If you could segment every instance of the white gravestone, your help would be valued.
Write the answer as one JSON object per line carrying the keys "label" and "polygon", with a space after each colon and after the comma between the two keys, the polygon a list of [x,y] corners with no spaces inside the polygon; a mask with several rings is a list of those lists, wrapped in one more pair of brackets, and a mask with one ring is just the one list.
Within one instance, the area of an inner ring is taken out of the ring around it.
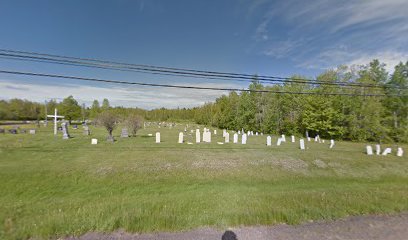
{"label": "white gravestone", "polygon": [[36,130],[34,129],[30,129],[29,132],[31,134],[36,134]]}
{"label": "white gravestone", "polygon": [[217,135],[217,130],[213,130],[214,135]]}
{"label": "white gravestone", "polygon": [[286,142],[286,137],[283,133],[281,137],[281,142]]}
{"label": "white gravestone", "polygon": [[295,136],[292,135],[291,138],[291,142],[294,143],[295,143]]}
{"label": "white gravestone", "polygon": [[196,129],[196,143],[200,143],[201,138],[200,134],[200,130],[198,129]]}
{"label": "white gravestone", "polygon": [[378,143],[376,146],[376,155],[380,155],[381,153],[381,147]]}
{"label": "white gravestone", "polygon": [[223,137],[225,137],[226,131],[227,133],[226,129],[223,129]]}
{"label": "white gravestone", "polygon": [[300,142],[300,148],[301,150],[305,150],[305,143],[304,139],[300,139],[299,144]]}
{"label": "white gravestone", "polygon": [[241,134],[241,131],[239,129],[238,134]]}
{"label": "white gravestone", "polygon": [[277,142],[277,146],[280,146],[282,142],[282,138],[278,138]]}
{"label": "white gravestone", "polygon": [[372,146],[368,145],[367,144],[366,149],[367,155],[373,155],[373,151]]}
{"label": "white gravestone", "polygon": [[91,143],[92,145],[96,145],[98,142],[98,140],[96,139],[91,139]]}
{"label": "white gravestone", "polygon": [[330,149],[334,147],[335,144],[333,139],[331,139],[330,142],[330,146],[329,147]]}
{"label": "white gravestone", "polygon": [[229,143],[229,134],[228,131],[225,135],[225,143]]}
{"label": "white gravestone", "polygon": [[161,141],[160,136],[161,138],[160,133],[161,132],[156,132],[156,138],[155,142],[158,143],[162,142]]}
{"label": "white gravestone", "polygon": [[180,132],[179,134],[178,143],[183,143],[183,132]]}
{"label": "white gravestone", "polygon": [[271,146],[271,136],[267,136],[267,146]]}
{"label": "white gravestone", "polygon": [[258,132],[257,131],[255,135],[258,136]]}
{"label": "white gravestone", "polygon": [[246,144],[247,140],[247,136],[248,135],[244,134],[242,136],[242,141],[241,142],[242,144]]}
{"label": "white gravestone", "polygon": [[311,138],[309,137],[307,137],[308,142],[312,141],[311,140]]}
{"label": "white gravestone", "polygon": [[403,150],[400,146],[397,150],[397,155],[398,157],[402,157],[403,155]]}
{"label": "white gravestone", "polygon": [[383,151],[382,155],[384,156],[388,156],[386,155],[391,154],[392,151],[391,148],[387,148]]}
{"label": "white gravestone", "polygon": [[233,136],[233,143],[238,143],[238,135],[236,132]]}
{"label": "white gravestone", "polygon": [[314,141],[317,142],[318,140],[318,136],[315,136],[315,137]]}
{"label": "white gravestone", "polygon": [[128,138],[129,137],[128,130],[127,128],[122,128],[121,133],[121,138]]}
{"label": "white gravestone", "polygon": [[203,142],[211,143],[211,132],[209,131],[207,131],[203,133]]}

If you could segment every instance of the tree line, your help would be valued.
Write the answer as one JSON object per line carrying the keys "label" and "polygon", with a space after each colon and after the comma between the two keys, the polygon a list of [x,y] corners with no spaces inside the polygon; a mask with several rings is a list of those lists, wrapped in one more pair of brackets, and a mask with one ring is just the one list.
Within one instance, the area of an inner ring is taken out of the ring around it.
{"label": "tree line", "polygon": [[[20,99],[0,100],[0,120],[37,120],[44,119],[45,113],[52,114],[55,107],[68,121],[77,120],[94,119],[102,113],[107,111],[122,119],[137,115],[148,121],[195,121],[196,123],[234,130],[244,129],[272,134],[305,135],[306,131],[310,136],[320,135],[325,138],[362,141],[408,142],[408,62],[398,64],[390,76],[385,69],[385,65],[374,59],[370,64],[356,68],[343,66],[324,72],[317,77],[315,81],[308,82],[290,81],[280,84],[268,85],[264,84],[255,76],[248,89],[260,91],[266,90],[271,92],[231,92],[218,98],[213,102],[207,103],[200,107],[190,108],[168,109],[164,108],[149,110],[139,108],[111,107],[108,99],[103,99],[101,104],[95,99],[90,107],[80,105],[71,95],[59,103],[53,100],[43,104]],[[281,94],[273,92],[295,92],[308,94]],[[384,95],[384,97],[370,97],[371,93]],[[302,76],[293,76],[292,79],[303,79]],[[347,95],[326,95],[328,94],[349,94]],[[377,87],[367,87],[373,84]]]}

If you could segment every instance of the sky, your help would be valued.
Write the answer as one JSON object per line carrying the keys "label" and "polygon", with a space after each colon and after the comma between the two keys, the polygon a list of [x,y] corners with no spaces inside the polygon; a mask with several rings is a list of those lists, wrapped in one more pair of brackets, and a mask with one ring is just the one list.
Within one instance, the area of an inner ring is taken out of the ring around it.
{"label": "sky", "polygon": [[[282,1],[264,0],[124,0],[110,1],[98,0],[90,1],[72,0],[60,1],[0,0],[0,48],[115,61],[120,62],[202,70],[232,72],[286,77],[296,74],[312,78],[326,70],[342,65],[358,65],[367,64],[375,57],[385,64],[390,73],[395,65],[408,60],[408,0],[314,0],[302,1],[286,0]],[[113,106],[139,107],[147,109],[163,107],[171,108],[200,106],[228,92],[222,91],[174,89],[81,82],[77,81],[39,77],[14,76],[0,73],[0,99],[22,98],[40,102],[54,98],[59,100],[72,94],[79,102],[89,105],[95,99],[101,101],[106,97]],[[0,70],[22,71],[129,81],[192,86],[235,88],[246,88],[246,83],[163,76],[107,70],[18,61],[0,58]]]}

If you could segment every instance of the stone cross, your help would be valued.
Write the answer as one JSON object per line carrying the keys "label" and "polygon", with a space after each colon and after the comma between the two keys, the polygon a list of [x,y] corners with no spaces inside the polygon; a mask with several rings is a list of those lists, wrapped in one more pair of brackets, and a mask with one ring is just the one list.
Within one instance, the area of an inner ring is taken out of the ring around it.
{"label": "stone cross", "polygon": [[305,143],[304,139],[300,139],[300,143],[299,141],[300,145],[300,149],[302,150],[305,150]]}
{"label": "stone cross", "polygon": [[233,143],[238,143],[238,134],[236,133],[234,133],[233,138]]}
{"label": "stone cross", "polygon": [[242,139],[241,143],[245,145],[247,141],[247,136],[245,133],[242,135]]}
{"label": "stone cross", "polygon": [[156,132],[156,141],[154,142],[159,143],[160,143],[161,139],[160,141],[160,132]]}
{"label": "stone cross", "polygon": [[267,146],[271,146],[271,136],[267,136]]}
{"label": "stone cross", "polygon": [[229,134],[227,131],[225,134],[225,143],[229,143]]}
{"label": "stone cross", "polygon": [[371,146],[369,145],[367,145],[366,148],[367,155],[373,155],[373,150]]}
{"label": "stone cross", "polygon": [[183,132],[180,132],[179,134],[178,143],[183,143]]}
{"label": "stone cross", "polygon": [[52,118],[54,118],[54,135],[57,135],[57,119],[60,118],[64,118],[64,116],[58,116],[57,114],[57,110],[55,107],[55,111],[54,115],[47,115],[47,117]]}

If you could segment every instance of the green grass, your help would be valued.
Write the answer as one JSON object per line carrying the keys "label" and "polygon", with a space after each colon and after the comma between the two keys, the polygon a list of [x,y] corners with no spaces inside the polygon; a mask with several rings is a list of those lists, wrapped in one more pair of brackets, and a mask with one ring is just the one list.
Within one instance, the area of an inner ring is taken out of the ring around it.
{"label": "green grass", "polygon": [[[249,137],[247,145],[233,144],[218,145],[222,140],[222,131],[218,130],[218,136],[212,136],[213,144],[177,144],[178,133],[185,125],[177,129],[151,128],[140,130],[137,137],[122,139],[116,136],[117,141],[112,144],[104,141],[106,133],[103,129],[91,128],[92,136],[82,136],[82,129],[69,131],[74,138],[67,140],[52,135],[52,126],[39,128],[37,135],[21,134],[0,134],[0,239],[39,239],[82,234],[89,231],[109,232],[118,229],[133,232],[178,231],[204,226],[219,227],[284,223],[294,224],[310,220],[339,218],[345,216],[378,213],[394,213],[408,210],[408,158],[392,156],[365,156],[365,143],[336,142],[335,149],[328,149],[328,144],[307,143],[308,151],[299,151],[298,145],[288,142],[279,147],[265,147],[266,136]],[[159,145],[154,143],[154,133],[160,130],[163,142]],[[90,138],[99,138],[99,145],[90,145]],[[185,136],[185,141],[195,142],[193,136]],[[152,133],[153,137],[148,137],[147,133]],[[271,141],[276,144],[276,136]],[[120,128],[115,133],[120,134]]]}

